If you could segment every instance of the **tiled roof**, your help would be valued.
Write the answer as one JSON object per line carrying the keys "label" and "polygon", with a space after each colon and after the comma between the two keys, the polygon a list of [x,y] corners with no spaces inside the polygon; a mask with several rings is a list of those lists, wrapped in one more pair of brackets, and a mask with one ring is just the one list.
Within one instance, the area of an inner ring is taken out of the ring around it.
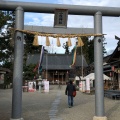
{"label": "tiled roof", "polygon": [[[69,55],[65,54],[44,54],[42,63],[42,67],[43,69],[54,70],[54,69],[57,70],[57,69],[59,70],[63,70],[67,69],[66,70],[71,69],[69,66],[71,65],[72,61],[72,56],[70,53]],[[32,63],[32,64],[36,64],[38,63],[40,58],[40,54],[36,54],[32,55],[28,55],[27,59],[27,63],[26,64],[28,65]],[[82,61],[82,57],[79,55],[77,55],[76,62],[76,66],[80,66],[84,65],[82,66],[87,67],[87,63],[83,55],[83,63]]]}
{"label": "tiled roof", "polygon": [[120,47],[118,45],[116,48],[110,56],[107,62],[108,63],[110,63],[115,62],[120,60],[120,56],[119,58],[120,52]]}

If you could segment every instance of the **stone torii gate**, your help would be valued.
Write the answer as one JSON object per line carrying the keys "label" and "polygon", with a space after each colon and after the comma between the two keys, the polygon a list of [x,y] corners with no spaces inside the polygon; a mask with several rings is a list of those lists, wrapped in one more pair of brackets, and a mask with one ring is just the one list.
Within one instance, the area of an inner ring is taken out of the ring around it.
{"label": "stone torii gate", "polygon": [[[24,29],[24,12],[31,12],[50,13],[54,13],[54,10],[59,8],[66,9],[68,10],[68,14],[79,15],[85,15],[94,16],[94,34],[102,34],[102,16],[110,16],[119,17],[120,15],[120,8],[107,7],[89,6],[72,5],[52,4],[36,3],[20,2],[4,1],[0,1],[0,10],[11,10],[15,11],[16,16],[15,21],[15,29],[19,29],[22,30]],[[22,115],[21,117],[22,107],[22,82],[23,62],[23,52],[24,48],[23,43],[23,33],[16,31],[15,36],[15,52],[14,63],[13,82],[12,102],[12,111],[11,120],[23,120]],[[95,115],[93,118],[93,120],[107,120],[107,117],[105,116],[104,107],[104,98],[103,79],[103,65],[102,40],[102,36],[95,36],[94,41],[94,55],[95,75]]]}

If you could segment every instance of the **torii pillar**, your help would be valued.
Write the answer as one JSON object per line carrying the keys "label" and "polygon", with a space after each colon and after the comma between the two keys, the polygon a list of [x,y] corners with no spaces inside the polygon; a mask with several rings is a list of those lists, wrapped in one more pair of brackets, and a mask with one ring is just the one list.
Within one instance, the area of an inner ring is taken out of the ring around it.
{"label": "torii pillar", "polygon": [[[15,34],[15,39],[14,43],[15,41],[14,54],[14,66],[13,83],[12,98],[12,110],[11,119],[9,120],[23,120],[23,118],[21,118],[22,114],[22,84],[23,74],[22,76],[23,72],[23,55],[24,51],[23,38],[23,33],[16,31]],[[18,29],[23,30],[24,28],[24,9],[23,11],[22,7],[17,7],[15,13],[15,29]]]}
{"label": "torii pillar", "polygon": [[[107,117],[105,116],[104,109],[104,90],[103,75],[103,47],[102,36],[98,36],[94,38],[94,58],[95,74],[95,117],[94,115],[93,120],[107,120]],[[98,12],[95,13],[94,18],[94,29],[95,34],[102,34],[102,13],[98,11]]]}

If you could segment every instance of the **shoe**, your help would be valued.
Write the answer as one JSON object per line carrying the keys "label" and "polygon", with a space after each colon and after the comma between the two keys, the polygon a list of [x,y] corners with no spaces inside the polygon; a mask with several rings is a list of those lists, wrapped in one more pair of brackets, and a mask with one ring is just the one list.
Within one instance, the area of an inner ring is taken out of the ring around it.
{"label": "shoe", "polygon": [[68,107],[71,108],[71,106]]}

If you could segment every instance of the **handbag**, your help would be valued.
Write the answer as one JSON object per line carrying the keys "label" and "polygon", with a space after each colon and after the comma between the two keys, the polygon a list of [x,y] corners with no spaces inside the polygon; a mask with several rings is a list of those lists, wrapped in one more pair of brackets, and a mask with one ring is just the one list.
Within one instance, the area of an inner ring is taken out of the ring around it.
{"label": "handbag", "polygon": [[77,96],[76,95],[76,91],[73,91],[73,97]]}

